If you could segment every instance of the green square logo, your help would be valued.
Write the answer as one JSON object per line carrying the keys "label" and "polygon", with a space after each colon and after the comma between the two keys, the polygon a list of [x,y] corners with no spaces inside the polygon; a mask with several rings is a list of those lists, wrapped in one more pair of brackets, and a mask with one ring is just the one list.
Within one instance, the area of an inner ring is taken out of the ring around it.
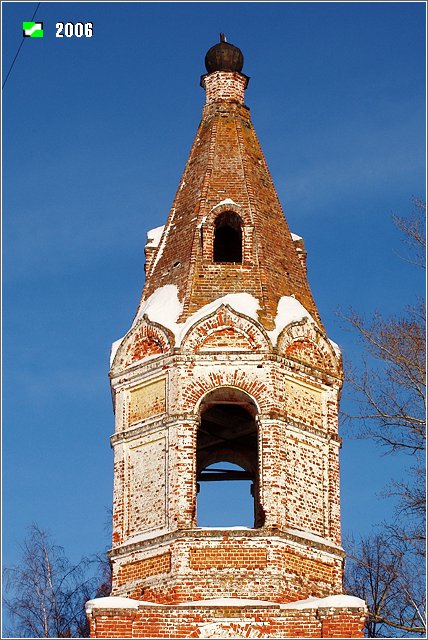
{"label": "green square logo", "polygon": [[44,36],[43,26],[43,22],[22,22],[23,35],[24,37],[39,38],[43,38]]}

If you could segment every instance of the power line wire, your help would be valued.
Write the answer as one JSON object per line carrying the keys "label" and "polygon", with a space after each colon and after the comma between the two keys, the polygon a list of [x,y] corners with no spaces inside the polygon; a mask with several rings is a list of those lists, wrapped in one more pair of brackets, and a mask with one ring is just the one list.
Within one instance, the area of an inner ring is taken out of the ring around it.
{"label": "power line wire", "polygon": [[[15,62],[17,58],[25,40],[25,39],[24,35],[20,44],[16,54],[12,62],[5,79],[3,83],[2,88],[3,89],[11,72]],[[33,21],[36,14],[41,3],[39,2],[37,5],[33,15],[31,19],[31,21]]]}

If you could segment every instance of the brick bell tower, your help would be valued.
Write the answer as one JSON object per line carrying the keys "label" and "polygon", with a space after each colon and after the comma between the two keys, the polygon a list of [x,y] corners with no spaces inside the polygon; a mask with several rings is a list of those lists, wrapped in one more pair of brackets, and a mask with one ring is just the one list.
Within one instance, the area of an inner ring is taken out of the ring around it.
{"label": "brick bell tower", "polygon": [[[207,73],[200,78],[206,99],[199,128],[165,226],[149,231],[146,247],[146,280],[138,310],[128,334],[113,345],[110,375],[115,414],[115,432],[111,439],[114,455],[113,545],[111,555],[113,574],[112,596],[87,603],[92,637],[362,637],[365,602],[342,593],[343,552],[340,535],[338,403],[343,379],[340,349],[328,339],[307,281],[303,239],[290,233],[243,97],[250,78],[242,73],[243,54],[223,37],[205,57]],[[252,480],[254,527],[205,528],[198,525],[197,488],[212,477],[214,463],[224,463],[216,478],[227,481],[243,478]]]}

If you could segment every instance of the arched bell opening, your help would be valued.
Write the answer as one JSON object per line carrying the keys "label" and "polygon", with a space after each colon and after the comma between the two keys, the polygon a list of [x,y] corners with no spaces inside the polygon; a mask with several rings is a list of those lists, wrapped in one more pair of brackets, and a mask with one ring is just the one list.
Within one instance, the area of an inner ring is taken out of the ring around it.
{"label": "arched bell opening", "polygon": [[206,396],[200,406],[200,420],[197,435],[197,526],[247,526],[258,528],[264,525],[264,516],[259,497],[259,467],[257,415],[257,407],[251,398],[241,390],[223,387],[215,390]]}

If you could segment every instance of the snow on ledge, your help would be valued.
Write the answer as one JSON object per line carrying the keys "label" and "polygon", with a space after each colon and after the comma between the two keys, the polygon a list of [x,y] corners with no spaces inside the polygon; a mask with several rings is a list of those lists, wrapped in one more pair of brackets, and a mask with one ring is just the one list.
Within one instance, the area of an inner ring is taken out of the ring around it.
{"label": "snow on ledge", "polygon": [[291,235],[293,242],[300,240],[304,239],[300,236],[296,234],[291,232]]}
{"label": "snow on ledge", "polygon": [[110,367],[112,366],[115,356],[120,345],[124,339],[125,336],[122,336],[121,338],[112,343],[110,354]]}
{"label": "snow on ledge", "polygon": [[134,320],[134,324],[146,314],[151,321],[158,323],[171,330],[175,337],[176,346],[180,346],[183,338],[190,327],[200,320],[214,312],[219,306],[228,304],[237,311],[254,319],[257,320],[257,311],[259,308],[259,303],[257,299],[250,294],[246,293],[228,294],[204,306],[192,315],[183,323],[178,323],[177,321],[181,314],[183,309],[183,304],[179,301],[177,285],[171,284],[167,284],[156,290],[147,300],[143,302]]}
{"label": "snow on ledge", "polygon": [[[329,608],[366,609],[366,604],[364,600],[353,596],[345,595],[333,595],[323,598],[308,597],[310,598],[284,604],[277,602],[253,599],[235,598],[222,598],[183,602],[172,606],[181,608],[192,607],[273,607],[283,609],[296,609],[300,610],[309,609]],[[141,601],[123,597],[113,596],[93,599],[88,601],[85,606],[88,615],[95,609],[129,609],[136,610],[140,607],[157,607],[166,608],[168,605],[147,601]]]}
{"label": "snow on ledge", "polygon": [[223,598],[186,602],[181,603],[174,606],[185,607],[197,607],[208,606],[231,607],[278,607],[282,609],[301,609],[336,608],[362,608],[366,609],[366,605],[365,601],[359,598],[352,596],[340,594],[321,598],[310,597],[307,599],[284,604],[272,601],[261,600],[240,598]]}
{"label": "snow on ledge", "polygon": [[340,359],[342,354],[339,345],[333,341],[334,340],[329,339],[329,342],[333,349],[337,358]]}
{"label": "snow on ledge", "polygon": [[318,598],[310,597],[307,599],[280,605],[280,609],[307,609],[330,608],[362,608],[366,609],[366,605],[365,601],[354,596],[341,594],[339,595],[334,595],[322,598]]}
{"label": "snow on ledge", "polygon": [[227,198],[214,205],[210,211],[212,211],[219,207],[219,206],[226,205],[232,205],[240,207],[242,205],[240,205],[231,199],[229,198]]}
{"label": "snow on ledge", "polygon": [[278,607],[278,603],[270,601],[251,599],[239,598],[235,598],[225,598],[209,599],[197,601],[193,601],[180,603],[175,606],[182,607],[201,607],[205,606],[212,607],[256,607],[260,606],[267,607]]}
{"label": "snow on ledge", "polygon": [[178,287],[174,284],[167,284],[155,290],[151,296],[147,300],[143,302],[138,311],[135,319],[134,324],[145,315],[152,321],[162,325],[176,333],[177,321],[183,310],[183,304],[179,301],[178,294]]}
{"label": "snow on ledge", "polygon": [[[172,331],[176,339],[176,346],[180,346],[183,338],[192,325],[212,313],[223,304],[228,305],[236,311],[258,321],[259,301],[253,295],[246,293],[227,294],[204,306],[192,315],[183,323],[176,323],[182,312],[183,304],[179,301],[177,285],[169,284],[156,290],[141,306],[134,322],[146,314],[150,320],[159,323]],[[315,320],[300,302],[294,296],[284,296],[279,300],[275,322],[275,329],[267,332],[275,346],[278,337],[282,330],[290,323],[300,321],[306,318],[315,325]]]}
{"label": "snow on ledge", "polygon": [[161,226],[157,227],[148,231],[147,234],[147,239],[146,246],[153,248],[155,248],[159,246],[159,245],[164,228],[165,224]]}
{"label": "snow on ledge", "polygon": [[254,530],[254,528],[246,526],[238,525],[233,525],[235,526],[220,527],[222,526],[216,527],[217,526],[209,527],[211,526],[198,527],[198,529],[203,530],[212,530],[217,531],[215,530],[221,531],[228,530],[226,531],[233,530],[243,530],[247,531],[250,530],[250,531]]}
{"label": "snow on ledge", "polygon": [[341,545],[337,545],[328,539],[308,531],[300,529],[286,528],[286,533],[297,536],[303,538],[307,540],[311,540],[317,542],[326,546],[329,546],[336,549],[342,549]]}
{"label": "snow on ledge", "polygon": [[276,345],[278,337],[284,328],[289,324],[293,322],[298,322],[306,318],[315,325],[317,324],[311,315],[299,301],[293,296],[282,296],[278,302],[276,318],[275,319],[275,329],[267,332],[274,345]]}
{"label": "snow on ledge", "polygon": [[151,275],[155,268],[163,253],[166,243],[167,238],[170,230],[173,225],[174,227],[174,221],[176,209],[175,210],[175,206],[171,211],[168,227],[167,224],[161,231],[159,236],[159,231],[161,227],[156,228],[148,233],[158,232],[155,235],[155,241],[158,241],[158,245],[156,245],[157,251],[154,259],[150,267],[150,272],[146,275]]}
{"label": "snow on ledge", "polygon": [[108,609],[137,609],[142,604],[149,604],[154,605],[155,603],[144,602],[124,597],[114,596],[107,597],[102,597],[90,600],[86,602],[85,608],[87,613],[91,612],[92,610],[97,608]]}
{"label": "snow on ledge", "polygon": [[[177,322],[183,310],[183,303],[179,301],[177,284],[167,284],[155,290],[149,298],[141,303],[132,326],[146,314],[151,322],[155,322],[169,329],[175,335],[175,345],[179,347],[188,330],[197,322],[213,313],[222,305],[228,305],[237,312],[258,321],[259,300],[249,293],[244,292],[225,295],[202,307],[188,318],[183,324]],[[294,322],[299,322],[305,319],[317,326],[316,321],[301,303],[293,296],[282,296],[278,303],[275,321],[275,329],[266,332],[275,347],[278,337],[285,327]],[[111,364],[123,339],[113,342],[111,354]],[[339,349],[335,343],[331,343],[337,355]]]}
{"label": "snow on ledge", "polygon": [[145,541],[149,539],[152,539],[154,534],[158,537],[162,536],[166,534],[170,531],[167,527],[162,527],[155,531],[151,530],[150,531],[134,535],[128,538],[123,544],[123,546],[126,546],[138,543],[139,542]]}

